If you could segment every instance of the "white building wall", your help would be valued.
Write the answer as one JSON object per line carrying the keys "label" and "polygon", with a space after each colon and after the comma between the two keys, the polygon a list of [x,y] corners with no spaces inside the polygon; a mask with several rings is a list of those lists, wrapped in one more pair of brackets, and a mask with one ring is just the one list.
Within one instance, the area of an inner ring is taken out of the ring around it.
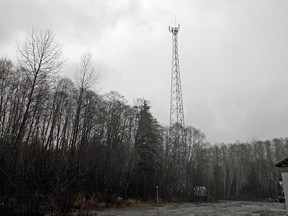
{"label": "white building wall", "polygon": [[282,172],[281,175],[282,175],[282,179],[284,192],[285,197],[286,211],[286,215],[288,215],[288,172]]}

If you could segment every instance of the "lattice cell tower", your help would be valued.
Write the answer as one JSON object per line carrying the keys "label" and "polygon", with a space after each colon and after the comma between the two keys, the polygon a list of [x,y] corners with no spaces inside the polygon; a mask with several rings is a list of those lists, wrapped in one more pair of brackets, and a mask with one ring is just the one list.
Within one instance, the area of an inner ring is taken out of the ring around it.
{"label": "lattice cell tower", "polygon": [[183,107],[182,90],[181,86],[180,69],[179,63],[178,44],[178,33],[180,29],[180,25],[178,23],[178,27],[170,27],[169,25],[169,30],[172,34],[172,63],[171,82],[171,86],[170,107],[170,128],[175,124],[176,124],[181,127],[185,128],[184,119],[184,112]]}

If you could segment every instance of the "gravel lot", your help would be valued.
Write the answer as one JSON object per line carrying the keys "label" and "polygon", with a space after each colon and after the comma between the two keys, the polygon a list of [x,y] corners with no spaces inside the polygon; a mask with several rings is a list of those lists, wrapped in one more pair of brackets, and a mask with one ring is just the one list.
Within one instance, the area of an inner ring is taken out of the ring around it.
{"label": "gravel lot", "polygon": [[266,202],[255,202],[233,201],[221,201],[217,203],[193,203],[171,204],[164,205],[160,207],[143,206],[138,208],[129,208],[109,209],[101,211],[93,212],[98,214],[97,216],[152,216],[206,216],[243,216],[282,216],[286,215],[285,205],[284,203]]}

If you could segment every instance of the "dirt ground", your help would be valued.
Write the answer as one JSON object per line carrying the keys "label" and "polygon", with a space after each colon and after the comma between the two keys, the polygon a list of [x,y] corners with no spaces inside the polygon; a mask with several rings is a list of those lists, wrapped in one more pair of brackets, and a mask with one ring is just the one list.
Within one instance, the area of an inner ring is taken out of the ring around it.
{"label": "dirt ground", "polygon": [[109,209],[101,211],[93,212],[100,216],[164,216],[216,216],[286,216],[285,203],[267,202],[255,202],[233,201],[221,201],[217,203],[193,203],[171,204],[162,205],[161,207],[144,206],[137,208],[129,208]]}

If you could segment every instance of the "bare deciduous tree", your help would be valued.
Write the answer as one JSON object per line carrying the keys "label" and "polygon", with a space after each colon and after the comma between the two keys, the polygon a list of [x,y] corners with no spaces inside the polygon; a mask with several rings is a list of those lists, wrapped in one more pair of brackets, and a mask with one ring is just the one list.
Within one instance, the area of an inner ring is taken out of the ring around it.
{"label": "bare deciduous tree", "polygon": [[50,30],[46,29],[32,29],[31,33],[27,35],[26,40],[22,44],[18,44],[18,48],[19,56],[18,60],[19,68],[23,78],[23,81],[27,82],[27,91],[25,109],[16,140],[16,142],[22,141],[23,135],[28,117],[35,93],[37,92],[37,87],[41,85],[50,81],[52,75],[58,71],[61,67],[63,63],[62,56],[62,49],[60,44],[56,42],[55,38],[55,34]]}
{"label": "bare deciduous tree", "polygon": [[72,136],[71,146],[74,148],[76,144],[78,138],[79,132],[80,116],[82,111],[83,105],[83,100],[85,92],[96,82],[97,78],[96,74],[93,67],[92,60],[92,54],[88,52],[82,55],[80,65],[79,72],[76,73],[76,85],[78,89],[78,94],[76,102],[76,111],[74,120],[74,124]]}

